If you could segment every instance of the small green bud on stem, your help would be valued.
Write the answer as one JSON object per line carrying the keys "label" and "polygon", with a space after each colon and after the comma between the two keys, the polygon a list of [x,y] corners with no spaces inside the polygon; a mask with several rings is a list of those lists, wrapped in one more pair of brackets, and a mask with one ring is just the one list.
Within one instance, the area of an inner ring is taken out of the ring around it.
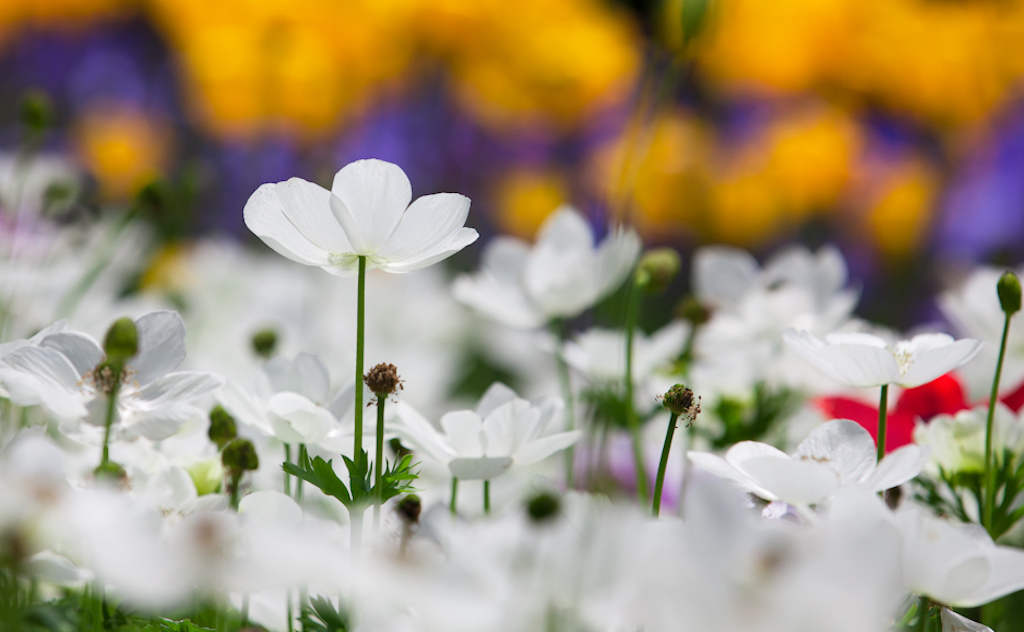
{"label": "small green bud on stem", "polygon": [[1010,271],[1006,271],[1000,278],[997,285],[997,291],[1002,311],[1008,315],[1012,315],[1021,310],[1022,304],[1022,290],[1020,282],[1017,275]]}
{"label": "small green bud on stem", "polygon": [[106,460],[93,470],[96,481],[119,487],[124,487],[127,483],[127,474],[123,467],[114,461]]}
{"label": "small green bud on stem", "polygon": [[255,470],[259,468],[259,460],[254,446],[251,441],[243,438],[236,438],[226,445],[222,453],[222,462],[226,470],[241,472]]}
{"label": "small green bud on stem", "polygon": [[695,396],[692,390],[681,384],[676,384],[667,391],[662,399],[663,406],[675,415],[686,417],[689,423],[693,422],[701,411],[700,402],[700,398]]}
{"label": "small green bud on stem", "polygon": [[138,333],[135,323],[130,318],[124,317],[115,321],[107,331],[104,341],[104,348],[108,361],[115,364],[122,364],[138,353]]}
{"label": "small green bud on stem", "polygon": [[679,272],[681,265],[680,257],[674,249],[668,248],[656,248],[644,253],[637,267],[635,279],[638,286],[652,294],[659,294],[665,291],[671,284]]}
{"label": "small green bud on stem", "polygon": [[401,499],[397,504],[395,509],[397,514],[405,524],[414,525],[419,523],[422,507],[422,503],[420,497],[415,494],[408,494]]}
{"label": "small green bud on stem", "polygon": [[38,139],[54,121],[53,105],[49,95],[39,90],[30,90],[22,96],[20,106],[22,123],[31,136]]}
{"label": "small green bud on stem", "polygon": [[675,315],[697,327],[704,324],[710,319],[711,315],[710,311],[694,296],[688,295],[678,303],[675,309]]}
{"label": "small green bud on stem", "polygon": [[275,330],[267,328],[256,332],[252,337],[251,341],[254,352],[259,356],[265,359],[270,359],[274,354],[276,350],[278,342],[278,337]]}
{"label": "small green bud on stem", "polygon": [[541,491],[530,498],[527,502],[526,506],[527,512],[532,522],[538,525],[547,523],[553,521],[559,514],[561,510],[561,499],[555,494],[548,491]]}
{"label": "small green bud on stem", "polygon": [[217,445],[219,449],[223,449],[228,443],[237,437],[237,426],[235,420],[222,406],[218,404],[209,412],[210,426],[207,437]]}

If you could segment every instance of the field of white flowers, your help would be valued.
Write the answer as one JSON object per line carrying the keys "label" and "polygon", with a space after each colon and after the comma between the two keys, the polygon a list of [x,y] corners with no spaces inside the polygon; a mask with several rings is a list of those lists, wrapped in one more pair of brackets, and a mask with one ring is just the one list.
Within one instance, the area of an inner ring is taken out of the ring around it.
{"label": "field of white flowers", "polygon": [[[702,247],[685,267],[671,249],[648,249],[628,226],[597,226],[569,206],[554,211],[531,243],[504,236],[478,243],[468,198],[451,192],[417,197],[398,165],[366,159],[341,168],[329,189],[297,178],[257,188],[243,210],[247,227],[272,250],[211,237],[144,262],[151,230],[131,214],[61,223],[34,212],[30,188],[0,238],[0,630],[265,631],[829,631],[1022,629],[1022,603],[1006,596],[1024,588],[1024,417],[1024,323],[1016,322],[1022,291],[1013,272],[978,268],[936,300],[951,330],[890,331],[855,317],[859,294],[838,249],[790,247],[761,262],[737,248]],[[650,332],[639,326],[647,306],[670,287],[683,266],[694,291],[673,320]],[[480,250],[478,269],[450,276],[441,261],[467,248]]]}

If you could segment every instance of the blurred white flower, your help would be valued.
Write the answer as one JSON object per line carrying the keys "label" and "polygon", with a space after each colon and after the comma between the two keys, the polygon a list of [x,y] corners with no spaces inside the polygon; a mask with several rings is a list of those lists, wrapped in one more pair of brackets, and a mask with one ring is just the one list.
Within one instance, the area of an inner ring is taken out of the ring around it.
{"label": "blurred white flower", "polygon": [[993,632],[991,628],[980,623],[973,621],[946,608],[942,608],[940,614],[942,626],[942,632]]}
{"label": "blurred white flower", "polygon": [[973,607],[985,604],[1024,587],[1024,550],[995,544],[984,529],[978,524],[959,524],[931,516],[924,509],[907,502],[896,514],[895,521],[903,536],[904,581],[911,592],[928,597],[937,602],[948,606]]}
{"label": "blurred white flower", "polygon": [[464,226],[471,201],[460,194],[444,193],[422,196],[411,203],[411,185],[403,170],[396,165],[376,159],[351,162],[336,173],[331,191],[299,178],[292,178],[285,182],[261,185],[244,206],[244,220],[249,229],[282,256],[302,264],[320,267],[331,274],[347,276],[357,273],[359,256],[367,257],[367,269],[377,268],[394,273],[403,273],[422,268],[447,258],[475,241],[479,233]]}
{"label": "blurred white flower", "polygon": [[585,218],[572,208],[565,206],[556,210],[541,227],[537,242],[532,248],[520,240],[508,237],[497,237],[488,244],[483,254],[480,271],[474,275],[461,275],[453,284],[453,293],[456,299],[495,320],[510,327],[529,329],[543,326],[553,319],[575,317],[618,288],[633,268],[641,247],[640,238],[631,230],[619,230],[612,233],[595,249],[593,233]]}
{"label": "blurred white flower", "polygon": [[[985,472],[985,446],[988,405],[960,411],[953,415],[941,414],[923,422],[919,420],[914,429],[914,443],[925,446],[931,449],[931,462],[948,473],[967,472]],[[993,454],[997,463],[1002,463],[1005,450],[1018,455],[1024,447],[1024,434],[1021,422],[1013,412],[1001,402],[997,402],[993,420]]]}
{"label": "blurred white flower", "polygon": [[562,407],[561,400],[548,398],[535,405],[519,397],[507,386],[496,382],[486,392],[474,410],[457,411],[444,415],[440,422],[444,432],[438,432],[431,423],[410,407],[399,404],[398,416],[400,421],[393,428],[398,435],[436,460],[446,464],[454,477],[466,480],[480,479],[489,480],[500,475],[515,465],[526,465],[537,462],[575,443],[582,436],[580,431],[545,434],[548,425]]}
{"label": "blurred white flower", "polygon": [[724,459],[709,453],[690,451],[687,456],[700,468],[736,483],[742,488],[766,500],[780,500],[800,508],[827,501],[843,486],[852,485],[863,486],[874,492],[898,486],[919,474],[927,459],[927,450],[914,445],[903,447],[893,452],[880,464],[876,463],[876,446],[869,433],[857,423],[849,420],[832,420],[817,427],[801,442],[792,456],[764,443],[749,441],[739,442],[727,451]]}
{"label": "blurred white flower", "polygon": [[920,334],[907,341],[900,341],[892,345],[879,336],[865,333],[834,333],[827,335],[823,341],[810,332],[790,329],[783,334],[786,344],[818,369],[844,384],[857,387],[871,387],[894,384],[910,389],[925,384],[968,362],[977,354],[983,344],[981,340],[971,339],[955,340],[947,334],[935,333]]}
{"label": "blurred white flower", "polygon": [[[141,436],[155,440],[163,439],[175,433],[186,420],[199,413],[190,403],[215,391],[224,381],[217,375],[200,372],[173,372],[185,357],[185,326],[177,312],[158,311],[144,315],[135,321],[138,334],[138,353],[126,363],[118,392],[112,436],[129,439]],[[97,426],[105,426],[107,390],[111,379],[95,369],[106,359],[103,349],[95,339],[85,333],[62,331],[45,336],[35,345],[22,346],[0,359],[0,381],[9,393],[11,401],[22,406],[42,405],[58,417],[83,420]]]}

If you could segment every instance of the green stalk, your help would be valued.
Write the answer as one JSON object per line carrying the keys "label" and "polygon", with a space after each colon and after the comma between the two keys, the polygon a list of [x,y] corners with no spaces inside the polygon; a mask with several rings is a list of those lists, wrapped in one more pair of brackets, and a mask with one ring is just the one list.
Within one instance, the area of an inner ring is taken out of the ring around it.
{"label": "green stalk", "polygon": [[483,480],[483,496],[484,514],[489,516],[491,507],[490,498],[490,480]]}
{"label": "green stalk", "polygon": [[384,468],[383,445],[385,404],[387,397],[387,393],[376,393],[377,403],[376,448],[376,460],[374,465],[375,475],[374,498],[374,511],[373,516],[374,530],[379,532],[380,526],[380,516],[383,499],[383,472]]}
{"label": "green stalk", "polygon": [[653,504],[652,510],[655,517],[659,516],[660,512],[661,498],[665,474],[672,441],[679,416],[677,413],[672,413],[670,417],[662,452],[659,467],[655,484]]}
{"label": "green stalk", "polygon": [[[286,472],[284,478],[284,495],[291,497],[291,474]],[[291,463],[291,448],[290,444],[286,443],[284,444],[285,458],[285,463]]]}
{"label": "green stalk", "polygon": [[458,483],[458,479],[453,476],[452,481],[451,489],[450,508],[450,512],[453,516],[457,514],[457,501]]}
{"label": "green stalk", "polygon": [[364,353],[365,303],[366,256],[359,255],[358,262],[357,317],[356,346],[355,386],[354,435],[354,461],[358,466],[362,459],[363,431],[363,375]]}
{"label": "green stalk", "polygon": [[[300,443],[298,450],[298,465],[304,469],[308,460],[307,449],[304,443]],[[303,479],[296,477],[295,497],[294,498],[297,502],[302,500],[303,494]]]}
{"label": "green stalk", "polygon": [[[555,354],[556,364],[565,405],[567,423],[566,431],[574,430],[575,424],[574,401],[571,383],[571,379],[569,367],[564,357],[564,346],[566,342],[566,334],[564,321],[554,320],[552,325],[558,344]],[[565,449],[566,483],[567,489],[572,489],[574,484],[574,445]]]}
{"label": "green stalk", "polygon": [[926,626],[927,616],[929,614],[928,609],[928,602],[927,598],[923,596],[919,598],[918,609],[918,616],[915,628],[915,632],[924,632]]}
{"label": "green stalk", "polygon": [[1000,347],[989,403],[986,425],[985,454],[985,499],[982,526],[992,535],[993,530],[996,483],[996,476],[992,445],[995,409],[998,401],[998,392],[1007,344],[1008,336],[1012,314],[1006,313]]}
{"label": "green stalk", "polygon": [[878,427],[877,434],[877,449],[876,462],[880,463],[883,459],[885,455],[887,424],[888,384],[881,385],[881,391],[879,407]]}
{"label": "green stalk", "polygon": [[115,376],[112,388],[108,397],[105,421],[105,430],[100,467],[104,466],[109,460],[109,445],[112,426],[116,409],[117,397],[120,387],[121,375],[123,371],[123,364],[119,363],[114,363],[111,368]]}
{"label": "green stalk", "polygon": [[239,503],[240,499],[239,490],[242,474],[241,470],[230,474],[231,481],[230,500],[230,506],[237,514],[239,507]]}
{"label": "green stalk", "polygon": [[637,312],[640,294],[634,280],[630,287],[627,302],[626,325],[625,370],[625,406],[627,427],[631,435],[636,473],[636,482],[638,498],[642,506],[648,502],[648,492],[647,481],[644,464],[643,449],[639,425],[634,408],[633,399],[633,386],[632,363],[634,331],[636,326]]}
{"label": "green stalk", "polygon": [[248,592],[244,592],[242,595],[242,599],[240,611],[240,615],[241,627],[244,628],[248,627],[249,621],[248,622],[249,608],[249,601],[250,597]]}

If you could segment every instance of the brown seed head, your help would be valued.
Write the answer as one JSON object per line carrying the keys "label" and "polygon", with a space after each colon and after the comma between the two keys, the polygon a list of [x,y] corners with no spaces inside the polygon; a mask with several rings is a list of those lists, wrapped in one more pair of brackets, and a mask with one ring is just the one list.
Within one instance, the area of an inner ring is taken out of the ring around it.
{"label": "brown seed head", "polygon": [[364,382],[371,391],[379,395],[387,396],[393,394],[399,389],[403,389],[402,382],[404,381],[399,378],[396,367],[392,364],[388,363],[382,363],[373,367],[364,377]]}

